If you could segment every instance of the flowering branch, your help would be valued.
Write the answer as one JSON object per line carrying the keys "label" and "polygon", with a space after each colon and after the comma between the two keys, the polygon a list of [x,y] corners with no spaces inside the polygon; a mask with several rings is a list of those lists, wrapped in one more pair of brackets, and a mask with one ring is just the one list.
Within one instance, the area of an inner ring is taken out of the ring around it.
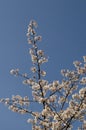
{"label": "flowering branch", "polygon": [[[73,128],[73,123],[76,122],[80,121],[81,122],[81,126],[77,126],[77,130],[86,130],[86,86],[85,88],[86,82],[86,56],[83,56],[83,61],[84,59],[83,65],[81,62],[77,61],[73,62],[74,66],[75,66],[75,70],[69,71],[71,70],[61,70],[61,75],[62,73],[63,78],[61,82],[59,82],[59,80],[54,81],[51,83],[43,78],[46,76],[46,71],[42,70],[42,64],[43,64],[49,61],[48,60],[43,50],[40,50],[38,47],[39,42],[42,40],[42,36],[37,35],[36,31],[35,31],[38,25],[37,25],[36,21],[32,20],[28,26],[28,33],[27,31],[28,42],[31,46],[29,52],[31,56],[32,64],[31,70],[33,74],[33,78],[28,77],[28,74],[21,74],[18,69],[11,69],[10,73],[15,76],[19,76],[24,78],[23,84],[30,86],[32,94],[32,99],[29,99],[28,96],[22,97],[20,95],[12,96],[12,98],[11,99],[7,98],[0,99],[0,103],[1,102],[8,106],[8,108],[14,112],[17,112],[21,114],[28,114],[32,115],[32,118],[27,120],[27,122],[32,124],[32,130],[72,130]],[[39,111],[30,110],[30,107],[31,103],[36,103],[41,110]]]}

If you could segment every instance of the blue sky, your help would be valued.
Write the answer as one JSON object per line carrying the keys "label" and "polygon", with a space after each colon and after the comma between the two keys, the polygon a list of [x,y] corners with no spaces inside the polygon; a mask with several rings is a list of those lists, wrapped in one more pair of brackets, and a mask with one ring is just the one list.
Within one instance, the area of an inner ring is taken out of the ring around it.
{"label": "blue sky", "polygon": [[[86,1],[84,0],[40,0],[0,0],[0,97],[11,97],[11,95],[14,95],[19,94],[23,96],[26,95],[30,95],[29,89],[26,86],[22,85],[22,79],[20,78],[16,78],[10,75],[9,71],[13,68],[19,68],[22,73],[26,72],[30,73],[31,61],[28,52],[30,46],[27,43],[27,36],[26,38],[27,28],[28,24],[31,19],[35,19],[38,23],[39,27],[38,29],[38,33],[42,35],[43,39],[41,44],[40,42],[40,48],[45,50],[46,53],[49,57],[49,61],[45,66],[46,71],[47,69],[47,78],[50,82],[56,79],[61,79],[60,72],[61,69],[66,68],[72,69],[73,67],[72,62],[75,60],[82,60],[82,56],[86,54]],[[26,121],[28,117],[27,115],[20,115],[16,113],[13,113],[7,109],[4,105],[0,104],[0,129],[3,130],[16,130],[14,129],[21,130],[26,130],[31,129],[31,126],[26,123]]]}

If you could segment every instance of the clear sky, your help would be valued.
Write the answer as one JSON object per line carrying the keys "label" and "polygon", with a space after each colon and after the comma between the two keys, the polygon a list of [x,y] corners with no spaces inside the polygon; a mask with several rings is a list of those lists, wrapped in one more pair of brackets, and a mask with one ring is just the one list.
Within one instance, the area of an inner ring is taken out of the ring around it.
{"label": "clear sky", "polygon": [[[10,75],[9,71],[13,68],[19,68],[22,73],[26,72],[30,73],[31,61],[28,52],[30,46],[27,43],[27,36],[26,38],[27,28],[28,24],[31,19],[35,19],[38,23],[39,27],[38,30],[39,34],[41,34],[43,38],[40,48],[45,50],[46,53],[49,57],[49,61],[45,66],[48,76],[47,74],[47,78],[50,82],[56,79],[61,79],[60,72],[61,69],[66,68],[72,69],[73,67],[72,62],[75,60],[82,60],[82,56],[86,54],[86,0],[0,0],[0,98],[3,97],[11,97],[11,95],[14,95],[19,94],[23,96],[28,95],[30,95],[29,89],[26,86],[22,85],[22,79],[20,78],[16,78]],[[26,115],[20,115],[16,113],[14,113],[8,110],[4,105],[0,104],[0,130],[30,130],[31,126],[26,123],[27,118],[29,117]]]}

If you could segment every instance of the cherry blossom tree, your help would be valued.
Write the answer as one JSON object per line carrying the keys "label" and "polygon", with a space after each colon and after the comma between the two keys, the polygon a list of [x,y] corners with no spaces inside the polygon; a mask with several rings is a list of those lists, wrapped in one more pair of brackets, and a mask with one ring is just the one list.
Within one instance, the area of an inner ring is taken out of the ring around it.
{"label": "cherry blossom tree", "polygon": [[[20,69],[11,69],[10,73],[15,76],[20,76],[24,78],[23,84],[24,84],[30,87],[29,88],[32,94],[32,99],[28,99],[30,98],[28,96],[22,97],[19,95],[12,96],[12,98],[11,99],[7,98],[0,99],[0,102],[3,103],[8,106],[8,107],[11,111],[20,113],[21,114],[30,114],[31,116],[27,121],[27,122],[32,124],[32,130],[72,130],[74,125],[74,121],[78,124],[77,129],[78,130],[86,130],[86,80],[86,56],[83,56],[83,64],[79,61],[74,61],[73,63],[76,69],[72,70],[64,70],[66,69],[61,70],[61,73],[63,77],[61,82],[58,81],[60,80],[56,80],[52,82],[50,82],[45,79],[46,73],[47,72],[42,69],[42,65],[47,62],[48,62],[48,59],[43,50],[39,49],[38,47],[39,43],[42,39],[42,37],[38,35],[37,36],[36,29],[38,26],[36,22],[37,21],[32,20],[28,26],[28,30],[27,34],[28,40],[28,45],[29,43],[31,47],[29,50],[30,56],[31,54],[32,65],[31,70],[33,75],[32,78],[28,77],[28,74],[21,74],[19,70]],[[29,107],[32,103],[39,106],[41,110],[38,110],[34,111],[29,109]],[[76,122],[81,122],[79,123]]]}

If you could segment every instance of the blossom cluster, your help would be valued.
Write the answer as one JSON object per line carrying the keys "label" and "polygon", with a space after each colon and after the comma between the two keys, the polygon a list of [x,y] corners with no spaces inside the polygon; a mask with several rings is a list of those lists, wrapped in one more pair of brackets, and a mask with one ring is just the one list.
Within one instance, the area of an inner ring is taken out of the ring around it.
{"label": "blossom cluster", "polygon": [[[24,114],[28,112],[27,108],[30,103],[29,98],[26,96],[23,98],[19,95],[14,96],[14,94],[11,99],[7,98],[3,99],[5,98],[1,99],[0,98],[0,102],[3,102],[6,106],[7,104],[8,108],[14,112],[18,112],[19,113]],[[23,106],[23,110],[22,108]]]}
{"label": "blossom cluster", "polygon": [[[49,61],[48,60],[43,50],[39,49],[38,46],[39,43],[42,39],[42,37],[36,33],[36,29],[38,26],[36,22],[37,21],[32,20],[28,26],[28,33],[27,31],[28,42],[31,46],[30,50],[29,48],[29,53],[31,57],[32,63],[31,72],[32,70],[33,77],[31,78],[28,77],[27,74],[21,74],[19,73],[19,69],[11,69],[10,73],[15,76],[21,76],[25,78],[23,82],[24,85],[30,86],[32,94],[32,99],[29,99],[27,95],[23,98],[19,95],[14,96],[13,95],[11,99],[7,98],[0,99],[0,102],[2,102],[8,106],[8,108],[14,112],[17,112],[23,114],[31,114],[32,116],[33,117],[28,119],[27,122],[32,124],[32,130],[73,130],[73,122],[80,122],[81,126],[77,126],[77,130],[86,130],[86,56],[83,56],[83,62],[78,61],[74,61],[73,63],[76,69],[72,70],[64,70],[66,69],[61,70],[61,73],[63,77],[61,83],[58,79],[51,82],[50,82],[45,79],[46,73],[46,71],[42,70],[42,64],[43,64]],[[31,110],[30,112],[29,107],[31,104],[31,102],[36,103],[41,109],[40,111],[36,110],[35,111]]]}

